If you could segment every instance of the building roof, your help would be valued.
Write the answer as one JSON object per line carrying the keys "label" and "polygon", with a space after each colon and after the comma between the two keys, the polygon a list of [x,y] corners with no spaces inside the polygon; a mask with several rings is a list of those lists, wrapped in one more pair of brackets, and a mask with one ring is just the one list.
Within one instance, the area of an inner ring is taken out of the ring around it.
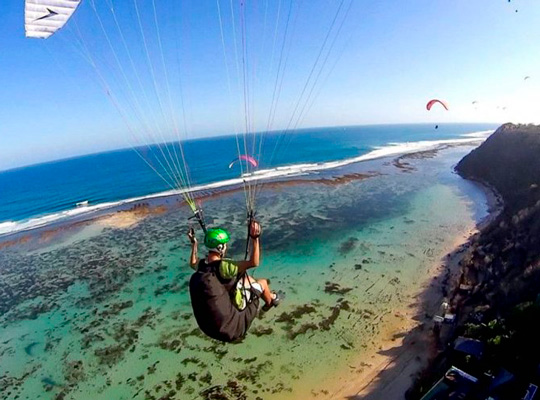
{"label": "building roof", "polygon": [[421,400],[444,400],[463,399],[468,395],[477,383],[478,379],[471,375],[455,367],[451,367],[441,379],[423,396]]}
{"label": "building roof", "polygon": [[484,344],[480,341],[474,339],[463,337],[458,337],[455,342],[454,346],[454,350],[470,355],[480,360],[482,357],[484,350]]}

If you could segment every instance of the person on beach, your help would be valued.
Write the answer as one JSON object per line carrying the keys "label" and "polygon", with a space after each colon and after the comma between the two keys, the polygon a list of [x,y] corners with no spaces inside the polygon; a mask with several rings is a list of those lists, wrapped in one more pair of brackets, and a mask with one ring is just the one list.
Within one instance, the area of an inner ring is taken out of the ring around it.
{"label": "person on beach", "polygon": [[220,228],[208,229],[205,235],[204,243],[208,250],[207,258],[199,260],[197,254],[197,240],[191,228],[187,236],[191,242],[190,265],[195,271],[190,280],[190,294],[192,306],[196,320],[201,330],[207,335],[215,339],[226,342],[232,342],[244,337],[254,319],[257,315],[259,306],[259,298],[262,298],[265,304],[262,309],[266,311],[279,304],[280,299],[276,293],[271,291],[265,278],[256,280],[247,274],[247,269],[259,266],[260,250],[259,238],[262,231],[259,222],[253,221],[249,228],[249,234],[252,244],[250,259],[243,261],[235,261],[225,258],[230,237],[226,231]]}

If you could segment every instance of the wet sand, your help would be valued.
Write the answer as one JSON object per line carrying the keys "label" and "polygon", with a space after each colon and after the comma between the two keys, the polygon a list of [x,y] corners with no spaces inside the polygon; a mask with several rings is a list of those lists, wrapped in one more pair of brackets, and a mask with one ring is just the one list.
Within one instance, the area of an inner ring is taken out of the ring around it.
{"label": "wet sand", "polygon": [[147,204],[136,204],[131,209],[123,211],[119,211],[110,215],[106,215],[98,218],[95,222],[100,225],[105,227],[117,229],[124,229],[133,227],[150,215],[157,215],[165,213],[167,209],[164,205],[152,207]]}

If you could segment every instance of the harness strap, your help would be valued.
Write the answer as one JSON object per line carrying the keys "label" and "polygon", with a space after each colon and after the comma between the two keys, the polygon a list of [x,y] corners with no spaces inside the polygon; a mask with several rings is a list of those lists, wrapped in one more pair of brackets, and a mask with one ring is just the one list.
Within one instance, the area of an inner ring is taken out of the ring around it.
{"label": "harness strap", "polygon": [[245,257],[246,261],[248,259],[249,251],[249,245],[251,237],[250,235],[250,231],[251,225],[254,219],[254,214],[253,210],[251,210],[248,212],[247,219],[248,223],[247,224],[247,236],[246,240]]}

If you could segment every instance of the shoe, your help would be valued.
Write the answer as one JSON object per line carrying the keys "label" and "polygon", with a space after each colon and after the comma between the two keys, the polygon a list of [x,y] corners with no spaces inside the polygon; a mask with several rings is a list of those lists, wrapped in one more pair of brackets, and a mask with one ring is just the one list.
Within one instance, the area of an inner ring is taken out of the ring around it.
{"label": "shoe", "polygon": [[279,294],[275,292],[272,292],[273,296],[274,296],[271,303],[269,304],[265,304],[262,308],[263,311],[269,311],[272,307],[276,307],[280,304],[281,300],[281,298]]}

